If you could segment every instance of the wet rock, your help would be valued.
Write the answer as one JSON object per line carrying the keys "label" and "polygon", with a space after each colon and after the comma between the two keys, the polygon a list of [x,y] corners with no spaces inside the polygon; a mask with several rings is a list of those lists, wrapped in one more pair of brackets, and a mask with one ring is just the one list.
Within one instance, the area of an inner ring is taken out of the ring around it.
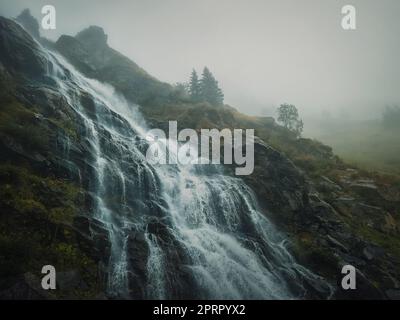
{"label": "wet rock", "polygon": [[149,255],[149,248],[143,232],[136,231],[132,231],[128,236],[128,240],[127,244],[128,250],[128,259],[130,267],[130,271],[128,277],[130,296],[134,299],[145,299],[147,296],[147,285],[148,281],[147,274],[147,266]]}
{"label": "wet rock", "polygon": [[110,256],[111,244],[109,238],[109,233],[106,227],[103,223],[96,219],[85,216],[75,216],[73,224],[74,230],[77,230],[78,241],[80,248],[96,261],[102,261],[105,263],[107,263]]}
{"label": "wet rock", "polygon": [[363,256],[368,260],[372,260],[377,258],[381,258],[385,253],[383,248],[376,246],[368,246],[363,249]]}
{"label": "wet rock", "polygon": [[9,288],[0,292],[0,300],[40,300],[55,299],[55,296],[48,290],[44,290],[41,286],[41,278],[37,277],[31,273],[25,273],[13,282],[13,286]]}
{"label": "wet rock", "polygon": [[14,22],[0,16],[0,60],[2,64],[7,66],[7,68],[15,73],[19,73],[24,75],[28,75],[33,78],[40,78],[45,73],[47,64],[45,60],[40,53],[37,45],[29,34],[20,26]]}
{"label": "wet rock", "polygon": [[244,177],[245,181],[261,196],[257,197],[262,205],[276,222],[287,225],[293,222],[294,219],[298,218],[297,213],[305,207],[307,189],[304,177],[289,159],[256,137],[255,142],[255,166],[253,174]]}
{"label": "wet rock", "polygon": [[72,271],[61,272],[57,272],[56,280],[57,284],[57,288],[63,291],[69,291],[75,289],[85,288],[86,286],[84,282],[81,278],[79,271],[75,270],[70,270]]}
{"label": "wet rock", "polygon": [[314,278],[304,278],[302,284],[304,288],[307,292],[306,291],[306,296],[303,297],[306,299],[326,299],[326,298],[331,296],[334,292],[334,288],[327,283],[326,279],[325,279],[321,277],[318,277]]}
{"label": "wet rock", "polygon": [[327,234],[327,239],[330,244],[335,247],[346,253],[347,252],[349,252],[349,249],[344,245],[334,238],[332,236],[328,235]]}
{"label": "wet rock", "polygon": [[319,190],[321,190],[323,192],[339,192],[343,189],[340,186],[328,178],[324,176],[321,176],[321,180],[319,183]]}
{"label": "wet rock", "polygon": [[341,252],[339,255],[341,259],[340,264],[341,265],[346,265],[348,264],[359,267],[360,268],[362,268],[367,265],[366,264],[365,260],[362,259],[350,254],[348,254]]}
{"label": "wet rock", "polygon": [[382,200],[378,187],[375,185],[373,181],[369,180],[359,180],[349,185],[351,186],[348,187],[354,192],[360,196],[364,198],[367,198],[374,203],[378,203],[379,204]]}
{"label": "wet rock", "polygon": [[385,299],[385,294],[372,283],[360,270],[356,268],[356,289],[352,289],[344,290],[341,285],[343,274],[338,275],[338,281],[337,290],[335,294],[335,299],[363,300],[380,300]]}
{"label": "wet rock", "polygon": [[396,234],[398,229],[397,223],[393,216],[380,207],[368,205],[359,202],[353,198],[337,198],[332,203],[334,208],[341,214],[352,218],[356,218],[360,220],[360,225],[365,225],[366,227],[381,231],[386,233]]}
{"label": "wet rock", "polygon": [[37,152],[32,152],[28,150],[20,143],[12,137],[8,135],[6,135],[0,134],[0,150],[3,149],[4,151],[3,156],[8,153],[13,153],[28,159],[35,162],[43,163],[47,163],[47,158],[41,154]]}
{"label": "wet rock", "polygon": [[67,112],[71,110],[66,100],[55,88],[45,87],[30,87],[28,88],[22,88],[23,99],[31,104],[39,106],[40,114],[41,118],[47,118],[51,117],[56,119],[65,121],[74,119],[73,112]]}
{"label": "wet rock", "polygon": [[385,292],[388,298],[392,300],[400,300],[400,290],[390,289],[388,290],[385,291]]}

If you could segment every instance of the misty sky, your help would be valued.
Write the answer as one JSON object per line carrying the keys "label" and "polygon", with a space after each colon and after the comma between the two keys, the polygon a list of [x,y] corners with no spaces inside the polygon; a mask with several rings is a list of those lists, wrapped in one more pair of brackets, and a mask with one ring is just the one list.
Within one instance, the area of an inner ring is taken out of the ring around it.
{"label": "misty sky", "polygon": [[[32,0],[1,0],[0,14],[9,17],[16,17],[23,8],[29,7],[34,17],[41,18],[41,6],[52,3],[57,9],[57,30],[41,33],[55,41],[61,34],[73,35],[89,25],[101,25],[108,35],[110,45],[132,59],[151,74],[163,81],[172,83],[186,81],[193,67],[200,71],[206,64],[218,79],[226,97],[225,101],[243,112],[260,115],[273,115],[275,109],[280,103],[287,102],[295,104],[306,118],[312,115],[352,116],[361,113],[364,118],[371,118],[377,115],[386,104],[400,104],[399,76],[400,72],[400,0],[235,0],[154,0],[128,1],[72,0],[68,1]],[[353,4],[357,10],[357,31],[344,31],[341,27],[341,7],[346,4]]]}

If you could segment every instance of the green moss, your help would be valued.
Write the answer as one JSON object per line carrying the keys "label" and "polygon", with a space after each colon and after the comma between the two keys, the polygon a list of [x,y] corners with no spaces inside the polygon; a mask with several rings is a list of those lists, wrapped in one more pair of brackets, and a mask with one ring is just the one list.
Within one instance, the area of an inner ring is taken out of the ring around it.
{"label": "green moss", "polygon": [[55,292],[58,297],[72,295],[78,297],[92,297],[101,290],[103,283],[98,278],[97,264],[80,249],[71,226],[74,216],[78,214],[83,206],[80,188],[69,182],[51,177],[44,177],[35,173],[28,167],[22,167],[4,163],[0,167],[0,272],[4,281],[0,281],[0,289],[7,286],[7,279],[28,272],[41,276],[41,269],[43,265],[50,264],[55,266],[58,272],[74,270],[78,271],[86,285],[84,288],[73,292]]}
{"label": "green moss", "polygon": [[[0,167],[0,290],[7,288],[14,283],[14,278],[28,272],[41,278],[41,270],[44,265],[50,264],[56,267],[57,272],[76,270],[84,281],[85,285],[70,292],[56,290],[55,295],[60,298],[69,297],[93,298],[103,290],[104,282],[100,278],[96,262],[81,249],[77,238],[77,234],[71,226],[74,218],[84,206],[80,187],[68,181],[36,171],[32,168],[27,160],[14,161],[11,157],[7,163],[4,159]],[[14,143],[21,145],[25,152],[38,152],[47,157],[51,152],[50,140],[54,132],[63,131],[74,140],[78,137],[73,121],[51,118],[43,118],[39,117],[41,106],[24,105],[15,98],[15,83],[0,73],[0,135],[11,137]]]}
{"label": "green moss", "polygon": [[299,261],[308,265],[318,271],[319,274],[328,278],[330,278],[337,273],[337,266],[339,262],[338,258],[329,251],[328,252],[325,248],[321,248],[310,233],[302,233],[296,235],[296,239],[294,247],[294,253]]}
{"label": "green moss", "polygon": [[[41,106],[27,106],[23,105],[11,94],[7,91],[7,87],[5,87],[5,91],[0,96],[0,133],[6,134],[14,139],[29,151],[34,151],[41,152],[49,150],[49,138],[51,134],[50,130],[46,124],[46,120],[58,128],[58,130],[64,132],[76,142],[78,139],[78,134],[75,123],[70,119],[63,119],[51,117],[51,116],[44,119],[40,119]],[[4,81],[0,79],[0,83],[4,83]]]}
{"label": "green moss", "polygon": [[4,234],[0,233],[0,274],[3,276],[7,275],[10,276],[16,276],[24,272],[28,262],[32,256],[32,251],[29,245],[27,245],[26,240],[16,237],[15,234],[13,235]]}
{"label": "green moss", "polygon": [[56,207],[58,208],[54,208],[50,209],[48,214],[49,220],[55,223],[72,223],[73,218],[75,215],[74,209],[71,207],[67,208],[63,207]]}
{"label": "green moss", "polygon": [[78,133],[75,124],[74,125],[73,121],[67,120],[53,119],[49,119],[50,123],[51,122],[59,128],[63,130],[69,137],[73,139],[73,141],[78,141]]}
{"label": "green moss", "polygon": [[48,149],[49,140],[48,139],[48,133],[45,128],[39,125],[34,111],[23,107],[23,106],[14,99],[9,97],[0,99],[0,132],[9,136],[16,140],[28,150],[33,151],[44,151]]}
{"label": "green moss", "polygon": [[366,241],[373,243],[385,249],[385,251],[395,256],[400,260],[400,237],[396,234],[391,234],[382,232],[371,227],[359,219],[352,219],[352,217],[345,216],[343,218],[347,223],[350,227],[353,233]]}

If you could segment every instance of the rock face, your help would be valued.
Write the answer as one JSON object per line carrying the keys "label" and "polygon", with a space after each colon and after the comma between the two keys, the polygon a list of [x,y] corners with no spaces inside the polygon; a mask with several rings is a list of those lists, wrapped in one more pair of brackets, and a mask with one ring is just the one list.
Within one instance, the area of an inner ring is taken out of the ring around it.
{"label": "rock face", "polygon": [[16,279],[12,287],[9,288],[0,292],[0,299],[5,300],[23,300],[27,299],[32,300],[44,300],[55,299],[56,297],[47,291],[42,289],[41,284],[41,279],[30,273],[26,273]]}
{"label": "rock face", "polygon": [[307,186],[305,182],[305,178],[289,159],[259,139],[255,141],[255,169],[254,174],[245,177],[249,185],[261,195],[260,202],[268,212],[279,214],[279,219],[283,224],[292,225],[294,220],[301,219],[300,215],[306,211],[305,209],[308,201]]}
{"label": "rock face", "polygon": [[[379,239],[390,238],[395,242],[399,237],[396,219],[383,209],[360,202],[360,200],[375,204],[378,197],[377,187],[371,187],[371,180],[367,185],[348,181],[342,186],[328,178],[322,178],[323,183],[316,184],[311,181],[284,156],[261,141],[257,141],[255,150],[256,158],[255,173],[246,179],[258,196],[266,215],[270,216],[281,228],[291,235],[295,242],[294,251],[300,262],[311,267],[315,270],[319,270],[321,274],[337,282],[337,289],[334,297],[341,299],[380,299],[391,298],[383,292],[390,287],[393,291],[398,285],[399,273],[396,267],[399,261],[399,257],[389,253],[380,246],[386,242]],[[358,290],[352,291],[342,290],[340,284],[342,266],[350,264],[358,268],[357,279]],[[374,197],[365,197],[364,189],[373,190]],[[354,188],[356,188],[357,198],[352,198]],[[358,192],[361,187],[362,193]]]}
{"label": "rock face", "polygon": [[97,26],[90,26],[90,27],[80,32],[76,35],[76,39],[82,43],[83,43],[86,48],[89,49],[94,52],[102,51],[108,47],[107,42],[107,36],[102,28]]}
{"label": "rock face", "polygon": [[5,19],[1,19],[0,22],[0,58],[4,69],[6,66],[8,70],[14,74],[19,73],[22,75],[27,75],[30,77],[36,77],[43,74],[46,69],[46,61],[42,58],[32,37],[16,24],[11,24]]}
{"label": "rock face", "polygon": [[[42,299],[52,298],[96,297],[104,291],[110,247],[107,230],[95,219],[87,215],[92,205],[92,196],[86,191],[92,175],[89,165],[85,165],[87,146],[76,141],[78,132],[82,129],[76,121],[76,115],[59,92],[50,86],[46,75],[49,65],[32,38],[16,23],[0,17],[0,79],[2,90],[0,97],[0,178],[1,182],[0,195],[0,230],[1,264],[0,296],[4,298]],[[41,289],[40,282],[42,265],[53,264],[61,267],[60,285],[64,287],[63,293],[52,295]]]}
{"label": "rock face", "polygon": [[[159,192],[160,182],[142,178],[143,164],[132,158],[125,143],[117,144],[112,135],[103,128],[104,124],[96,122],[100,149],[110,158],[114,155],[120,155],[119,169],[130,173],[125,187],[134,191],[129,199],[123,199],[124,190],[113,179],[103,194],[104,202],[117,213],[131,217],[136,224],[121,227],[124,233],[123,239],[112,240],[113,233],[105,224],[91,214],[98,203],[99,176],[93,144],[93,139],[79,112],[69,107],[66,97],[58,91],[46,72],[55,66],[48,63],[31,37],[14,22],[0,17],[0,79],[3,90],[0,95],[0,182],[0,271],[8,275],[0,281],[0,297],[41,299],[54,298],[104,298],[110,273],[111,245],[127,246],[126,262],[129,266],[127,296],[134,298],[148,298],[148,262],[154,250],[150,245],[154,237],[168,258],[165,267],[170,298],[196,298],[193,276],[187,268],[188,256],[178,248],[182,245],[172,235],[164,204],[153,196]],[[255,139],[255,172],[243,179],[257,196],[262,212],[290,237],[292,244],[290,250],[301,264],[328,279],[335,290],[332,298],[359,299],[389,298],[398,299],[400,272],[398,268],[400,256],[399,251],[398,202],[394,197],[388,199],[382,195],[381,187],[371,179],[356,176],[358,172],[342,168],[334,175],[320,175],[311,178],[284,154],[260,139]],[[144,102],[155,97],[165,103],[171,87],[154,79],[128,59],[109,47],[104,31],[98,27],[90,27],[74,37],[61,36],[55,46],[75,67],[88,76],[111,83],[131,101]],[[276,126],[270,121],[246,118],[228,108],[217,110],[209,107],[199,110],[194,107],[179,115],[186,126],[196,128],[207,123],[217,127],[256,126],[261,133],[264,126]],[[101,106],[90,93],[81,91],[75,97],[88,119],[95,120],[97,114],[107,115],[115,131],[128,135],[127,126],[122,118]],[[42,265],[47,264],[46,257],[61,266],[59,287],[63,288],[64,296],[48,296],[38,288],[37,280]],[[357,290],[353,292],[340,289],[341,269],[346,263],[357,267]],[[321,146],[315,148],[307,141],[299,140],[305,152],[324,158],[332,158],[331,149]],[[302,284],[309,290],[308,298],[326,298],[326,289],[317,281]],[[35,31],[35,26],[25,12],[20,19]],[[27,251],[23,239],[27,235],[33,240]],[[14,269],[4,261],[11,261],[22,268]],[[146,229],[136,227],[146,219]],[[163,120],[169,120],[170,113],[166,112]],[[64,80],[69,80],[67,71]],[[119,297],[108,293],[111,298]]]}
{"label": "rock face", "polygon": [[169,101],[173,91],[171,86],[156,79],[143,70],[138,65],[107,45],[107,36],[102,28],[95,26],[90,27],[78,33],[75,37],[61,36],[55,44],[57,50],[61,53],[83,73],[90,77],[109,83],[122,92],[126,98],[133,102],[143,105],[156,104],[162,101]]}
{"label": "rock face", "polygon": [[39,24],[37,20],[30,14],[30,9],[26,9],[21,12],[21,13],[16,19],[19,23],[23,25],[24,28],[28,31],[30,35],[36,39],[40,39]]}
{"label": "rock face", "polygon": [[[0,80],[4,89],[1,94],[0,141],[0,177],[1,181],[0,226],[2,232],[0,237],[1,263],[0,297],[32,299],[63,298],[103,298],[122,298],[113,292],[110,278],[111,273],[117,281],[115,285],[120,286],[114,259],[121,259],[121,253],[115,258],[111,253],[111,247],[120,245],[125,239],[128,254],[126,258],[129,268],[125,298],[153,298],[147,296],[148,286],[147,265],[150,253],[149,243],[143,229],[138,229],[134,224],[123,228],[124,238],[112,238],[112,234],[120,231],[112,230],[92,213],[100,211],[99,190],[103,184],[99,174],[97,148],[103,152],[105,157],[118,156],[120,168],[129,174],[122,189],[113,172],[108,172],[107,188],[101,196],[105,204],[115,212],[129,216],[132,221],[151,218],[148,224],[148,231],[163,240],[164,253],[170,255],[167,278],[172,284],[169,296],[177,298],[190,297],[190,277],[183,266],[184,258],[177,248],[176,240],[169,234],[167,225],[159,220],[165,218],[161,204],[157,200],[156,181],[149,180],[150,174],[140,177],[142,165],[128,150],[128,143],[117,143],[96,119],[101,113],[113,128],[128,136],[133,136],[129,125],[121,117],[107,109],[90,92],[76,89],[75,103],[82,108],[80,112],[71,107],[67,98],[59,89],[48,74],[60,67],[46,57],[26,31],[12,21],[0,17],[0,59],[1,67]],[[79,38],[89,47],[84,46],[75,38],[63,36],[56,44],[60,49],[69,50],[69,57],[76,57],[75,62],[88,67],[87,71],[96,72],[109,64],[108,60],[94,59],[88,55],[86,49],[111,50],[106,43],[106,37],[101,29],[93,27],[79,34]],[[37,282],[42,266],[47,264],[56,265],[60,278],[58,283],[59,289],[54,296],[47,296]],[[31,252],[14,254],[16,247],[29,248],[23,239],[25,234],[31,234]],[[87,124],[90,118],[95,119],[96,134],[99,138],[98,147],[93,145],[94,136]],[[126,188],[130,192],[129,197],[114,199],[114,195],[122,194]],[[70,74],[64,70],[61,81],[69,81]],[[34,281],[27,281],[25,275],[33,273]],[[119,59],[128,60],[115,52]],[[20,181],[24,183],[21,195]],[[150,79],[147,74],[140,76]]]}
{"label": "rock face", "polygon": [[70,36],[63,35],[57,40],[56,47],[58,51],[62,52],[65,57],[74,65],[87,75],[94,76],[96,73],[96,68],[92,62],[89,54],[87,50],[83,46],[81,42],[74,37]]}

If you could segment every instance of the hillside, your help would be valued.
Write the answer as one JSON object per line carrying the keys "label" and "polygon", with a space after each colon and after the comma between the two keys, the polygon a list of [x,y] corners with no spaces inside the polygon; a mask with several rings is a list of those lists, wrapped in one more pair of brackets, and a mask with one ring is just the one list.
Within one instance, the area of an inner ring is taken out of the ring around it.
{"label": "hillside", "polygon": [[398,143],[399,127],[387,128],[381,119],[366,121],[342,121],[338,120],[325,123],[323,121],[318,127],[313,130],[309,130],[312,135],[332,146],[335,152],[348,162],[368,170],[373,170],[389,174],[393,174],[400,175],[400,144]]}
{"label": "hillside", "polygon": [[[108,263],[113,257],[110,248],[116,243],[127,250],[127,288],[123,293],[130,298],[158,298],[148,287],[149,275],[148,262],[155,247],[167,256],[165,276],[171,286],[166,289],[168,298],[193,298],[197,278],[187,266],[194,258],[180,246],[181,239],[170,231],[176,230],[165,195],[159,195],[162,178],[153,178],[156,170],[140,162],[141,139],[124,118],[104,103],[100,103],[88,88],[74,89],[77,108],[68,101],[74,101],[66,92],[62,92],[47,73],[49,62],[43,57],[42,50],[26,31],[14,22],[0,17],[0,78],[2,90],[0,97],[0,270],[3,275],[0,284],[0,297],[45,298],[111,298],[121,296],[106,290],[106,280],[112,276]],[[105,32],[100,27],[89,27],[75,37],[63,36],[54,44],[44,43],[62,55],[84,75],[112,85],[130,102],[139,104],[141,112],[150,127],[164,128],[169,120],[177,120],[180,128],[254,128],[257,136],[255,150],[256,162],[254,174],[243,178],[245,185],[232,199],[240,199],[249,186],[258,200],[254,208],[275,224],[290,241],[289,249],[298,262],[319,277],[304,277],[296,273],[296,280],[287,280],[295,293],[304,292],[303,298],[324,299],[330,297],[326,283],[335,288],[332,297],[350,299],[399,299],[400,259],[400,180],[394,176],[372,173],[347,164],[334,154],[329,146],[310,139],[298,139],[270,118],[248,116],[227,105],[220,107],[179,99],[170,85],[158,81],[130,60],[108,46]],[[38,285],[38,270],[50,259],[59,269],[66,288],[55,297],[46,296]],[[239,220],[227,234],[257,241],[261,237],[247,219],[244,202],[236,203]],[[337,287],[341,266],[348,263],[358,266],[359,288],[356,292],[346,292]],[[97,210],[100,197],[104,206],[114,213],[115,229],[127,239],[123,247],[121,237],[113,242],[109,226],[92,212]],[[226,185],[219,186],[220,181],[242,183],[229,175],[229,166],[223,179],[208,172],[205,185],[210,181],[228,193]],[[99,153],[103,153],[100,159],[109,165],[103,173],[109,179],[96,184],[102,178],[99,174]],[[274,247],[267,244],[259,250],[275,263]],[[63,77],[55,79],[75,88],[70,73],[64,70]],[[125,136],[133,136],[134,147],[124,140]],[[224,231],[229,221],[217,225]],[[123,187],[119,183],[120,175],[125,175]],[[128,217],[132,223],[124,226]],[[292,268],[283,262],[282,267]],[[208,297],[205,289],[202,298]]]}

